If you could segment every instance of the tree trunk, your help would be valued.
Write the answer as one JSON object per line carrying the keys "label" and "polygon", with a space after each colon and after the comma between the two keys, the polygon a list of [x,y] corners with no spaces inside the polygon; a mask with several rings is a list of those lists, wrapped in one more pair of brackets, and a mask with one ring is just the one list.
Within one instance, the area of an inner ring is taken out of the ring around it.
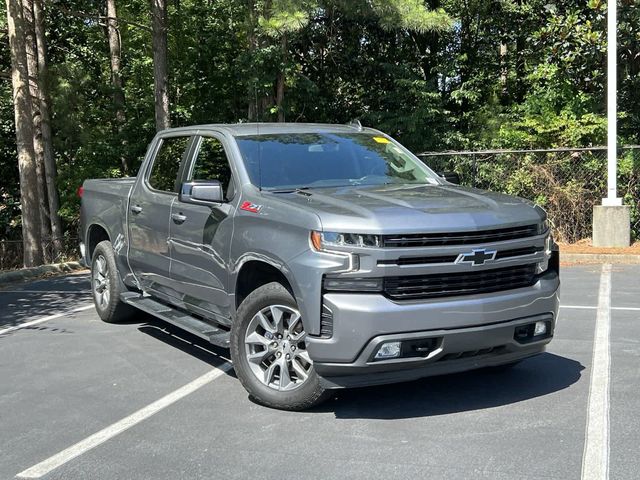
{"label": "tree trunk", "polygon": [[[248,45],[251,59],[253,59],[256,49],[257,51],[256,20],[256,9],[255,0],[248,0]],[[249,121],[256,121],[258,114],[258,110],[257,87],[256,83],[250,81],[248,88],[248,108],[247,117]]]}
{"label": "tree trunk", "polygon": [[13,95],[20,185],[22,220],[23,248],[23,262],[26,267],[42,264],[43,259],[39,223],[39,215],[37,193],[37,180],[31,112],[32,112],[25,45],[25,33],[21,2],[17,0],[6,0],[7,14],[7,23],[11,55]]}
{"label": "tree trunk", "polygon": [[[524,34],[518,34],[516,41],[516,51],[514,56],[516,60],[515,69],[515,91],[514,100],[519,104],[524,100],[526,89],[525,55],[522,53],[526,48],[526,40]],[[524,29],[519,29],[518,32],[520,32]]]}
{"label": "tree trunk", "polygon": [[22,0],[23,10],[23,18],[25,30],[25,45],[29,83],[29,89],[31,100],[34,154],[36,163],[37,191],[39,211],[39,225],[44,259],[45,264],[51,262],[51,226],[48,211],[48,205],[45,182],[45,175],[44,156],[41,127],[41,117],[39,103],[38,73],[36,40],[33,7],[33,0]]}
{"label": "tree trunk", "polygon": [[59,258],[63,252],[63,231],[59,211],[59,195],[56,182],[57,176],[57,168],[53,152],[52,136],[51,129],[50,99],[48,79],[48,62],[46,45],[44,11],[42,5],[42,0],[33,0],[33,7],[37,52],[39,99],[44,166],[46,189],[48,200],[48,208],[53,244],[53,250],[54,258]]}
{"label": "tree trunk", "polygon": [[152,6],[153,53],[154,67],[155,109],[156,129],[159,131],[170,127],[168,87],[167,46],[167,9],[166,0],[151,0]]}
{"label": "tree trunk", "polygon": [[285,87],[285,74],[281,70],[278,74],[276,82],[276,96],[277,118],[277,122],[285,122],[285,117],[283,107]]}
{"label": "tree trunk", "polygon": [[500,63],[500,67],[501,71],[500,76],[500,80],[502,91],[502,96],[504,102],[508,94],[507,84],[508,78],[508,57],[507,59],[508,51],[508,45],[505,41],[501,42],[499,47]]}
{"label": "tree trunk", "polygon": [[277,122],[285,122],[284,108],[283,106],[285,91],[285,70],[287,58],[287,50],[288,46],[287,42],[287,38],[284,33],[281,40],[281,45],[282,63],[278,72],[276,83],[276,96],[277,118]]}
{"label": "tree trunk", "polygon": [[[116,117],[118,138],[122,136],[122,132],[123,126],[126,120],[125,111],[125,100],[121,74],[121,38],[118,23],[115,0],[107,0],[107,32],[110,56],[111,76],[113,91],[113,95]],[[126,155],[122,152],[120,158],[122,170],[124,174],[128,174],[129,168]]]}

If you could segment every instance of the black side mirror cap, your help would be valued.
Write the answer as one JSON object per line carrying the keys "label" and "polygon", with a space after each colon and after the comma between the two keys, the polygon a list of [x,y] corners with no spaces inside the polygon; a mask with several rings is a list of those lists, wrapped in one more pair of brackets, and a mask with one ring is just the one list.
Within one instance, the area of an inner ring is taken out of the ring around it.
{"label": "black side mirror cap", "polygon": [[220,203],[224,201],[223,187],[220,181],[216,180],[209,180],[205,181],[198,181],[186,182],[181,185],[179,200],[186,203],[203,204]]}
{"label": "black side mirror cap", "polygon": [[440,176],[446,180],[448,182],[455,184],[460,184],[461,180],[459,174],[455,172],[445,172],[440,175]]}

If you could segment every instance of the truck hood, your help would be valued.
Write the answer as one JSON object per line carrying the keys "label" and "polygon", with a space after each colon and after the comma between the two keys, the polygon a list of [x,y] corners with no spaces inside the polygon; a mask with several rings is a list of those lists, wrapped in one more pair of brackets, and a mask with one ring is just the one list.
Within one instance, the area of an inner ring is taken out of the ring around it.
{"label": "truck hood", "polygon": [[420,233],[454,231],[470,231],[538,223],[543,219],[545,213],[526,200],[502,194],[451,185],[384,185],[332,188],[319,188],[278,195],[279,199],[306,210],[311,210],[319,216],[323,230],[353,233]]}

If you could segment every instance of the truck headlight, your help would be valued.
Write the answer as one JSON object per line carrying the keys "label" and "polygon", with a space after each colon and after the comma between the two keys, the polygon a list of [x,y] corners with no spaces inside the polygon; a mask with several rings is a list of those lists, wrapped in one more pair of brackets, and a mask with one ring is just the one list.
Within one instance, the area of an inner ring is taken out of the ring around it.
{"label": "truck headlight", "polygon": [[350,246],[364,248],[378,248],[382,244],[380,235],[366,234],[341,233],[333,232],[323,232],[311,231],[311,242],[314,248],[318,251],[330,250],[333,247],[348,247]]}
{"label": "truck headlight", "polygon": [[537,225],[539,226],[538,227],[537,234],[540,235],[548,232],[550,228],[550,222],[547,218]]}

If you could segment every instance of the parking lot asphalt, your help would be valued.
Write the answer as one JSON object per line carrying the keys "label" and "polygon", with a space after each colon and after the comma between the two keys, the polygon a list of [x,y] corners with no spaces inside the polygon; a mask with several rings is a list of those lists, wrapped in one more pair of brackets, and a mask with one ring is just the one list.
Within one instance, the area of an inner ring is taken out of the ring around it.
{"label": "parking lot asphalt", "polygon": [[[417,382],[336,392],[328,403],[307,412],[293,413],[268,409],[252,403],[228,366],[228,353],[141,313],[130,324],[112,325],[101,322],[91,306],[87,272],[8,287],[0,291],[0,479],[23,477],[54,479],[247,479],[414,478],[481,479],[594,479],[606,471],[611,479],[639,479],[640,416],[640,307],[637,266],[612,266],[609,296],[604,300],[601,265],[565,267],[562,272],[562,306],[555,336],[546,353],[527,360],[506,373],[486,370],[426,379]],[[596,328],[606,321],[608,369],[592,360],[604,352],[600,337],[594,343]]]}

